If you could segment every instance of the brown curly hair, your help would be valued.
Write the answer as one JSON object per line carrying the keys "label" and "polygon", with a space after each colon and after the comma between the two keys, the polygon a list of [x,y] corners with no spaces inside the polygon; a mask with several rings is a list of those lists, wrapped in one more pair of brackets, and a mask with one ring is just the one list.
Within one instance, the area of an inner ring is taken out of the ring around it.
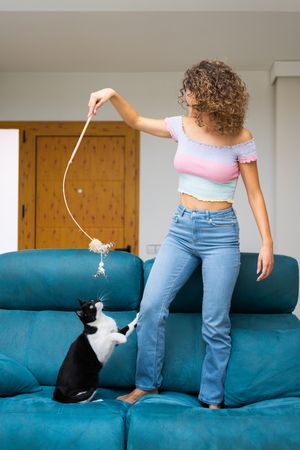
{"label": "brown curly hair", "polygon": [[[231,67],[222,61],[215,59],[206,59],[198,63],[193,65],[185,71],[183,81],[183,86],[180,90],[181,94],[178,98],[178,103],[194,107],[193,116],[200,127],[206,125],[203,119],[203,111],[208,115],[210,124],[214,124],[212,128],[207,128],[210,132],[222,135],[237,135],[242,131],[249,100],[249,94],[245,83]],[[187,88],[191,93],[195,100],[195,104],[188,105],[185,96]]]}

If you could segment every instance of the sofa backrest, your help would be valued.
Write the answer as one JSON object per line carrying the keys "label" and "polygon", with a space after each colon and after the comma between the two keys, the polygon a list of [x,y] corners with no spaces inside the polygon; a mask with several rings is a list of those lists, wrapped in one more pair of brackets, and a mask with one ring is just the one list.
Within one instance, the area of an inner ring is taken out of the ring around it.
{"label": "sofa backrest", "polygon": [[104,259],[107,278],[101,276],[97,278],[93,276],[97,271],[101,256],[85,249],[34,249],[0,254],[0,308],[27,310],[43,310],[74,311],[79,306],[78,297],[84,299],[94,299],[102,297],[108,311],[117,311],[136,310],[139,305],[143,290],[143,261],[137,256],[121,251],[111,251]]}
{"label": "sofa backrest", "polygon": [[[297,303],[299,291],[299,269],[297,260],[290,256],[278,254],[274,255],[274,268],[270,275],[260,282],[255,281],[258,276],[256,273],[258,254],[251,252],[241,252],[241,263],[239,275],[232,296],[231,313],[290,313],[294,310]],[[170,306],[170,313],[175,312],[202,312],[202,306],[203,287],[202,270],[202,263],[201,259],[199,264],[190,278],[178,292],[174,300]],[[146,283],[155,258],[147,260],[144,264],[144,285]]]}

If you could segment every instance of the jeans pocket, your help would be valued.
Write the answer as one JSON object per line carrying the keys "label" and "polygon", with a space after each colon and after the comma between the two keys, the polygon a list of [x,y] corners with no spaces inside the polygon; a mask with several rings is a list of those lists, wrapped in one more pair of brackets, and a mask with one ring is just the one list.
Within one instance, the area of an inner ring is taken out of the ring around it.
{"label": "jeans pocket", "polygon": [[226,226],[231,226],[238,225],[238,220],[234,213],[232,213],[230,214],[221,216],[215,215],[217,216],[212,216],[210,222],[212,225],[213,226],[219,227]]}
{"label": "jeans pocket", "polygon": [[177,223],[179,220],[179,213],[176,211],[173,215],[171,221],[173,223]]}

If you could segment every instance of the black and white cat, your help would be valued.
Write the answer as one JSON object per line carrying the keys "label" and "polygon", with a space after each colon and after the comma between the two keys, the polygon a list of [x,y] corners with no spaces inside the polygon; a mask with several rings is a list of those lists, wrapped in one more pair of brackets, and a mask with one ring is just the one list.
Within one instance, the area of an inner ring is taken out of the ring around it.
{"label": "black and white cat", "polygon": [[137,324],[139,312],[133,321],[121,329],[119,329],[114,319],[103,314],[103,303],[99,300],[84,301],[79,299],[80,307],[76,312],[78,316],[84,325],[84,330],[71,345],[57,375],[56,386],[54,390],[52,399],[64,403],[77,403],[90,401],[96,393],[98,385],[98,376],[99,372],[110,356],[115,346],[127,342],[127,338],[134,330]]}

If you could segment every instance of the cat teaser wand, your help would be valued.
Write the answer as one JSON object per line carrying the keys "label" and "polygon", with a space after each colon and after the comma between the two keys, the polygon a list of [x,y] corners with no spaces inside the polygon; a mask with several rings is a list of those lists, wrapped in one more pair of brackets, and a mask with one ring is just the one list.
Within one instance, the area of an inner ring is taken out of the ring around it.
{"label": "cat teaser wand", "polygon": [[68,169],[74,158],[78,148],[84,135],[92,116],[90,116],[87,120],[80,136],[71,156],[68,163],[64,174],[63,181],[63,195],[66,207],[70,216],[75,223],[79,228],[91,241],[89,244],[89,250],[97,253],[101,253],[101,260],[98,266],[97,272],[93,277],[99,277],[100,275],[104,275],[106,279],[107,277],[105,273],[105,269],[103,259],[103,253],[106,257],[109,251],[109,248],[115,244],[111,242],[106,244],[95,238],[93,238],[86,232],[83,229],[78,223],[73,216],[68,206],[65,193],[65,182]]}

